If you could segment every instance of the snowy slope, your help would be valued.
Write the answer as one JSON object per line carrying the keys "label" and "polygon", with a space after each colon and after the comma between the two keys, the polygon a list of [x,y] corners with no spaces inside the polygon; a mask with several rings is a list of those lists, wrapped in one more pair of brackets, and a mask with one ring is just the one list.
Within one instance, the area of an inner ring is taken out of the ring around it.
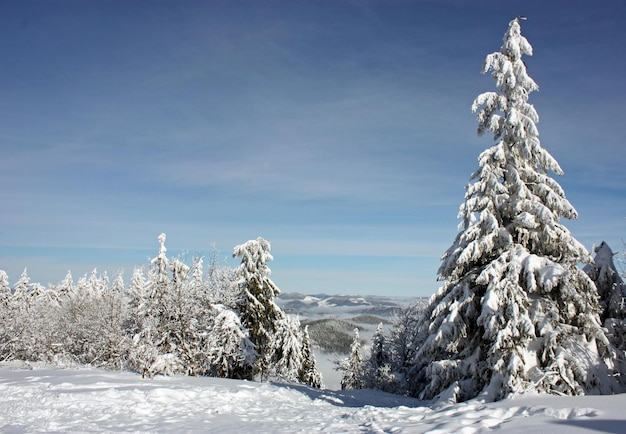
{"label": "snowy slope", "polygon": [[497,431],[506,433],[557,432],[625,432],[626,395],[603,397],[563,397],[537,396],[486,404],[475,401],[451,405],[428,406],[426,402],[370,390],[343,392],[310,389],[305,386],[258,383],[201,377],[160,377],[153,380],[143,380],[139,375],[86,368],[66,369],[51,367],[24,368],[17,365],[0,364],[0,432],[8,433],[76,431],[202,432],[291,433],[327,432],[338,433],[380,432],[407,433],[443,432],[468,433]]}

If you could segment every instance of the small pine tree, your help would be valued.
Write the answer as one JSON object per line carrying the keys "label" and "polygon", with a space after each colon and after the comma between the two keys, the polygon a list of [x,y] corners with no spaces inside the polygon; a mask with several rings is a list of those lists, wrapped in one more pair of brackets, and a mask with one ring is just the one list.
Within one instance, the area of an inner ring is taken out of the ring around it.
{"label": "small pine tree", "polygon": [[99,365],[108,368],[122,370],[124,366],[130,344],[130,340],[128,336],[126,327],[130,317],[128,299],[125,295],[125,287],[122,273],[120,272],[113,281],[109,290],[104,290],[97,299],[96,308],[100,313],[100,332]]}
{"label": "small pine tree", "polygon": [[0,270],[0,304],[6,304],[11,296],[11,292],[8,275],[4,270]]}
{"label": "small pine tree", "polygon": [[404,377],[411,362],[414,358],[415,352],[414,344],[416,339],[417,325],[419,314],[423,307],[416,303],[401,309],[396,314],[390,331],[389,342],[389,356],[392,369],[396,374],[400,374]]}
{"label": "small pine tree", "polygon": [[384,333],[383,324],[380,322],[375,333],[373,336],[372,341],[370,361],[373,367],[378,368],[388,363],[388,356],[386,353],[385,337]]}
{"label": "small pine tree", "polygon": [[619,274],[613,260],[615,254],[604,240],[595,249],[594,263],[586,265],[583,270],[587,273],[594,282],[598,291],[600,298],[600,304],[603,310],[601,317],[604,321],[608,318],[621,319],[626,318],[626,285]]}
{"label": "small pine tree", "polygon": [[605,241],[595,248],[594,264],[588,264],[583,269],[590,277],[594,281],[600,297],[600,303],[602,310],[601,318],[606,329],[608,338],[618,351],[619,356],[622,360],[626,360],[626,286],[615,265],[613,259],[615,255]]}
{"label": "small pine tree", "polygon": [[363,379],[364,375],[363,370],[363,364],[361,354],[361,343],[358,328],[354,328],[353,341],[350,348],[350,354],[348,359],[342,361],[340,365],[340,370],[344,372],[342,374],[341,385],[342,390],[360,389],[364,388],[364,383]]}
{"label": "small pine tree", "polygon": [[13,295],[15,303],[15,307],[19,310],[24,311],[28,310],[29,306],[29,293],[31,288],[30,279],[28,275],[27,268],[25,268],[21,274],[19,279],[14,286],[13,291]]}
{"label": "small pine tree", "polygon": [[303,329],[302,346],[302,362],[299,374],[299,382],[315,388],[322,388],[323,386],[322,375],[318,370],[316,365],[315,356],[314,356],[308,331],[308,325]]}
{"label": "small pine tree", "polygon": [[392,373],[389,361],[390,357],[382,323],[380,323],[374,335],[373,335],[369,358],[365,364],[364,377],[364,385],[368,388],[377,389],[389,392],[394,392],[398,390],[397,382],[395,377]]}
{"label": "small pine tree", "polygon": [[11,359],[13,356],[14,351],[13,344],[15,338],[14,327],[15,326],[14,319],[13,299],[9,283],[9,279],[7,274],[4,270],[0,270],[0,361],[5,361]]}
{"label": "small pine tree", "polygon": [[[140,326],[140,330],[135,334],[131,351],[132,366],[144,375],[152,376],[160,372],[171,373],[180,371],[183,365],[179,357],[176,339],[173,331],[177,326],[176,306],[172,299],[176,297],[173,287],[182,285],[182,281],[188,270],[176,263],[174,274],[175,283],[169,278],[170,262],[166,255],[167,250],[165,246],[166,236],[163,232],[158,236],[159,248],[158,255],[152,259],[145,290],[142,300],[133,302],[138,308],[138,317],[137,322]],[[139,287],[135,289],[138,296],[141,291]]]}
{"label": "small pine tree", "polygon": [[73,294],[74,290],[74,284],[72,275],[71,271],[68,270],[65,277],[56,287],[56,291],[58,295],[61,300],[69,298]]}
{"label": "small pine tree", "polygon": [[206,372],[210,375],[223,378],[244,379],[251,379],[254,372],[256,359],[258,355],[253,343],[249,338],[248,331],[242,324],[236,313],[222,305],[216,304],[211,307],[212,325],[208,332],[208,340],[206,348]]}
{"label": "small pine tree", "polygon": [[276,332],[272,340],[272,344],[270,360],[271,369],[270,370],[271,376],[281,381],[294,382],[298,382],[303,363],[302,356],[302,338],[299,320],[293,317],[287,316],[277,322]]}

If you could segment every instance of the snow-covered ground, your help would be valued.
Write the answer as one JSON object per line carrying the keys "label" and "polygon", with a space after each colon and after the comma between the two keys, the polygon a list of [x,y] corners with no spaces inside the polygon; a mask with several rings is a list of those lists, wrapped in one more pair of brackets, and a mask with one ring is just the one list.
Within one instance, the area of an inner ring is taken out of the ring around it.
{"label": "snow-covered ground", "polygon": [[131,373],[106,371],[88,368],[29,367],[15,364],[0,364],[0,433],[113,431],[156,432],[212,432],[291,433],[327,432],[336,433],[468,433],[496,431],[506,433],[559,432],[574,433],[589,432],[626,433],[626,395],[574,397],[532,396],[492,403],[471,402],[451,405],[435,405],[404,397],[368,390],[343,392],[311,389],[305,386],[249,382],[201,377],[160,377],[150,380]]}

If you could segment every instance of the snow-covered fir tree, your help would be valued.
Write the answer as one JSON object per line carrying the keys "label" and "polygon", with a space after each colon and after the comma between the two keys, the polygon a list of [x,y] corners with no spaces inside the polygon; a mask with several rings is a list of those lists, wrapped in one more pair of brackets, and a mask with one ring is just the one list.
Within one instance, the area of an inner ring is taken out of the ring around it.
{"label": "snow-covered fir tree", "polygon": [[210,289],[204,280],[203,257],[195,257],[189,270],[189,276],[185,281],[182,293],[183,299],[180,304],[182,308],[181,315],[182,321],[180,330],[187,330],[182,334],[187,372],[192,375],[209,375],[207,359],[209,335],[212,331],[214,314],[213,303],[210,294]]}
{"label": "snow-covered fir tree", "polygon": [[350,348],[350,353],[348,358],[341,361],[338,368],[342,373],[341,386],[342,390],[360,389],[364,388],[363,373],[363,363],[361,353],[361,342],[358,328],[354,328],[353,341]]}
{"label": "snow-covered fir tree", "polygon": [[626,318],[626,285],[619,274],[613,259],[615,255],[606,242],[602,241],[594,250],[594,263],[586,265],[583,269],[595,283],[600,297],[600,303],[603,310],[601,317],[604,320],[608,318],[617,318],[622,319]]}
{"label": "snow-covered fir tree", "polygon": [[13,329],[15,327],[14,320],[15,311],[13,305],[13,299],[8,276],[4,270],[0,270],[0,361],[11,359],[13,355],[13,350],[12,345],[15,338],[15,333]]}
{"label": "snow-covered fir tree", "polygon": [[170,296],[171,283],[169,278],[170,262],[166,254],[167,250],[165,246],[166,236],[163,232],[158,236],[159,250],[158,255],[151,260],[147,283],[143,298],[137,304],[137,314],[140,328],[137,334],[133,337],[131,355],[132,366],[143,375],[152,376],[158,372],[173,373],[181,369],[182,364],[176,352],[176,345],[171,334],[173,314]]}
{"label": "snow-covered fir tree", "polygon": [[101,323],[100,332],[100,353],[97,359],[101,361],[100,365],[108,368],[120,370],[124,368],[127,352],[131,341],[128,336],[127,331],[130,316],[129,305],[129,300],[125,293],[125,287],[122,273],[120,272],[115,278],[108,290],[105,289],[98,297],[101,315],[100,318]]}
{"label": "snow-covered fir tree", "polygon": [[191,268],[179,258],[167,258],[165,245],[166,235],[162,234],[158,237],[159,245],[159,254],[152,260],[147,283],[143,283],[143,275],[139,269],[135,270],[130,289],[132,300],[131,305],[136,311],[136,324],[137,334],[133,341],[134,351],[135,369],[151,376],[160,371],[171,373],[181,372],[190,375],[205,375],[210,369],[206,362],[208,350],[207,345],[209,325],[211,321],[211,304],[203,282],[202,259],[196,258]]}
{"label": "snow-covered fir tree", "polygon": [[302,334],[299,320],[290,316],[286,316],[276,323],[276,331],[272,340],[272,344],[270,360],[270,376],[280,381],[293,382],[298,382],[302,368],[303,361],[302,356]]}
{"label": "snow-covered fir tree", "polygon": [[11,295],[8,300],[6,312],[3,319],[4,337],[1,350],[3,359],[8,360],[15,358],[21,358],[27,360],[32,360],[26,357],[28,355],[30,342],[32,335],[37,330],[34,330],[32,304],[33,300],[30,295],[31,285],[30,278],[28,275],[27,268],[25,268],[11,291]]}
{"label": "snow-covered fir tree", "polygon": [[189,278],[190,267],[175,257],[170,263],[170,268],[172,277],[168,284],[164,300],[165,309],[167,313],[163,326],[169,339],[169,344],[172,351],[185,367],[188,375],[198,375],[195,364],[199,347],[199,340],[197,334],[197,317],[196,310],[201,307],[196,303],[192,293],[190,293]]}
{"label": "snow-covered fir tree", "polygon": [[228,266],[223,262],[218,261],[217,254],[217,250],[213,249],[211,258],[208,269],[207,284],[210,290],[210,295],[216,304],[221,304],[233,310],[238,310],[241,297],[241,289],[237,282],[237,269]]}
{"label": "snow-covered fir tree", "polygon": [[392,372],[389,357],[389,352],[382,323],[380,323],[372,339],[369,357],[364,366],[363,379],[365,388],[370,388],[377,389],[389,392],[396,392],[400,390],[396,379]]}
{"label": "snow-covered fir tree", "polygon": [[29,306],[29,294],[31,287],[30,282],[30,278],[28,275],[27,269],[25,267],[18,280],[15,284],[12,291],[17,308],[23,310],[27,310]]}
{"label": "snow-covered fir tree", "polygon": [[406,375],[411,366],[415,353],[415,344],[419,315],[423,307],[422,303],[415,303],[397,311],[393,319],[389,335],[386,353],[394,376],[396,377],[398,388],[397,392],[400,393],[406,392]]}
{"label": "snow-covered fir tree", "polygon": [[234,248],[233,257],[241,258],[241,262],[236,271],[236,277],[240,295],[237,301],[237,307],[242,324],[249,330],[251,340],[254,344],[258,355],[254,375],[260,375],[263,380],[268,377],[270,365],[270,359],[272,355],[273,340],[277,331],[277,325],[283,320],[285,316],[281,309],[275,304],[274,300],[281,292],[268,276],[272,272],[266,263],[273,259],[270,253],[271,247],[269,242],[260,237],[255,240],[250,240]]}
{"label": "snow-covered fir tree", "polygon": [[136,328],[140,328],[140,325],[136,323],[142,315],[139,315],[143,308],[142,303],[143,305],[146,295],[146,289],[147,283],[146,281],[143,267],[134,267],[131,278],[131,282],[128,291],[130,309],[133,311],[134,315],[133,321]]}
{"label": "snow-covered fir tree", "polygon": [[621,358],[626,360],[626,285],[620,275],[614,262],[615,255],[607,243],[603,241],[595,249],[594,263],[586,265],[583,270],[587,273],[594,282],[597,288],[600,298],[600,303],[602,310],[601,318],[609,339],[618,351]]}
{"label": "snow-covered fir tree", "polygon": [[7,274],[4,270],[0,270],[0,302],[6,302],[11,295],[11,291],[10,287],[9,278]]}
{"label": "snow-covered fir tree", "polygon": [[[12,294],[9,281],[9,278],[7,274],[4,270],[0,270],[0,315],[4,315],[8,314],[9,306],[11,302]],[[0,316],[0,320],[4,317]]]}
{"label": "snow-covered fir tree", "polygon": [[64,278],[56,287],[56,291],[60,299],[64,299],[68,297],[73,293],[74,289],[74,283],[72,273],[69,269]]}
{"label": "snow-covered fir tree", "polygon": [[321,373],[317,369],[315,358],[312,347],[307,324],[302,333],[302,362],[299,374],[299,382],[316,388],[323,388],[323,381]]}
{"label": "snow-covered fir tree", "polygon": [[244,379],[250,379],[253,371],[258,354],[249,336],[248,331],[241,323],[239,316],[233,311],[222,305],[216,304],[211,307],[212,326],[208,335],[207,352],[207,375],[225,378]]}
{"label": "snow-covered fir tree", "polygon": [[558,394],[610,393],[621,390],[616,355],[601,327],[596,289],[588,277],[576,264],[591,261],[589,254],[560,222],[561,218],[576,219],[577,213],[566,198],[563,190],[548,172],[561,175],[562,171],[555,159],[541,146],[537,128],[538,114],[527,98],[539,87],[528,75],[522,56],[532,54],[532,47],[521,33],[519,18],[510,22],[501,50],[487,56],[483,72],[491,72],[499,91],[483,93],[476,98],[471,109],[477,113],[479,135],[491,131],[497,144],[482,153],[478,159],[479,169],[472,175],[459,215],[462,219],[458,235],[443,257],[438,275],[445,283],[431,299],[419,320],[415,345],[417,349],[409,379],[412,393],[424,399],[439,397],[455,401],[462,401],[478,396],[488,400],[500,399],[514,393],[528,390]]}

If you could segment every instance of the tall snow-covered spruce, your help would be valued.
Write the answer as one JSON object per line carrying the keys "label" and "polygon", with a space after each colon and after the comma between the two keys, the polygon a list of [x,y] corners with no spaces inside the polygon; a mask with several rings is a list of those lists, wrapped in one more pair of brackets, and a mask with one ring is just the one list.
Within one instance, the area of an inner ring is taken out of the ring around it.
{"label": "tall snow-covered spruce", "polygon": [[274,301],[281,292],[268,276],[272,272],[266,263],[274,258],[270,254],[271,246],[269,242],[260,237],[234,247],[233,256],[241,258],[241,262],[235,273],[239,293],[235,302],[242,324],[249,332],[249,337],[256,351],[255,366],[248,371],[241,373],[241,378],[268,380],[273,379],[280,381],[301,382],[314,387],[321,387],[322,381],[321,376],[315,365],[315,360],[311,352],[308,331],[302,331],[299,319],[288,317]]}
{"label": "tall snow-covered spruce", "polygon": [[240,294],[237,307],[242,323],[250,332],[250,338],[255,346],[258,356],[256,363],[256,371],[252,375],[259,374],[262,379],[266,379],[269,373],[272,353],[273,340],[278,329],[279,322],[285,319],[285,315],[279,307],[275,304],[274,300],[281,292],[268,276],[272,272],[266,263],[274,258],[270,254],[271,247],[269,242],[260,237],[255,240],[250,240],[243,244],[234,247],[233,257],[241,258],[241,262],[236,272],[237,282],[240,289]]}
{"label": "tall snow-covered spruce", "polygon": [[589,253],[560,222],[560,218],[575,219],[577,214],[558,183],[548,173],[563,174],[557,162],[540,144],[537,127],[538,115],[527,97],[539,87],[528,75],[522,55],[532,55],[532,47],[521,33],[519,18],[510,22],[500,51],[487,55],[482,73],[491,72],[499,91],[483,93],[473,103],[472,110],[477,113],[478,133],[492,132],[497,143],[478,157],[479,168],[471,177],[459,215],[462,220],[457,237],[444,255],[438,274],[444,284],[431,299],[418,322],[414,363],[409,376],[411,393],[424,399],[438,398],[456,402],[478,397],[487,400],[494,400],[525,391],[572,395],[622,391],[617,358],[601,327],[596,289],[590,279],[576,264],[591,262]]}

